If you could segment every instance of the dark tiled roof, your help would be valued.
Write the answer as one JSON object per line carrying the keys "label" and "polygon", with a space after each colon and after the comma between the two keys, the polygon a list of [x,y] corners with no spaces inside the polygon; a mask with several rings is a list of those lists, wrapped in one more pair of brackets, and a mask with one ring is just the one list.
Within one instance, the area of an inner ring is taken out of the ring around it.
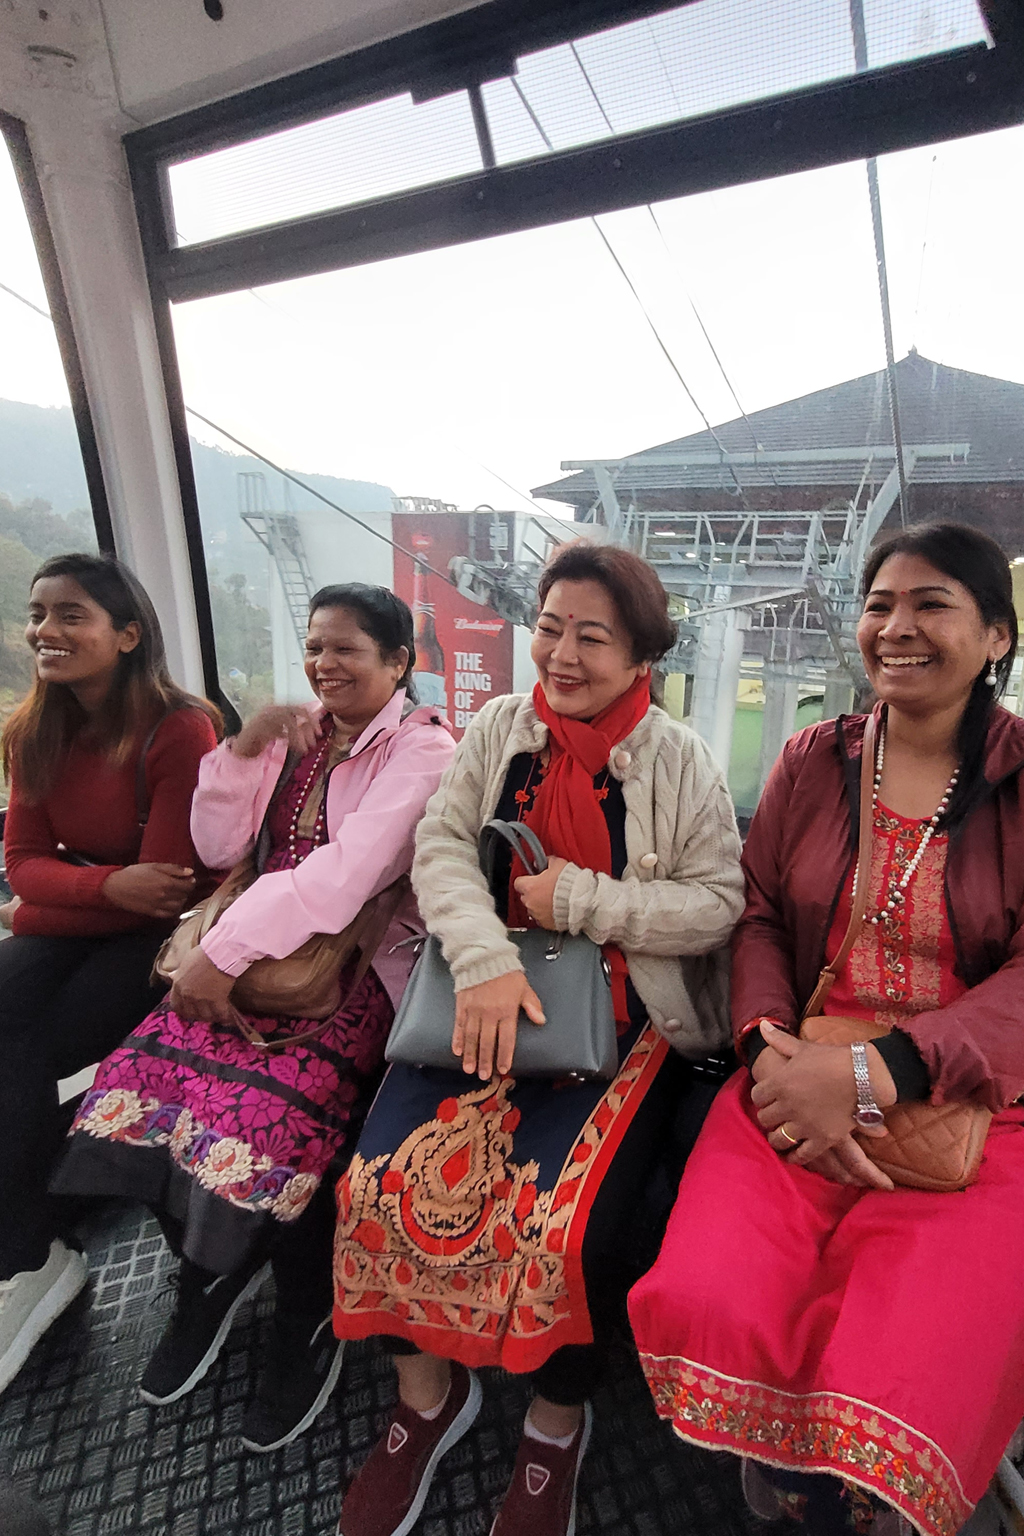
{"label": "dark tiled roof", "polygon": [[[904,445],[957,444],[969,446],[965,458],[919,459],[913,472],[912,483],[969,484],[1024,483],[1024,385],[943,365],[912,351],[896,364],[897,389]],[[892,444],[886,374],[880,370],[725,423],[714,430],[728,453],[869,447]],[[734,498],[737,483],[728,467],[711,462],[673,466],[644,463],[645,458],[672,452],[718,454],[719,446],[710,432],[704,431],[641,451],[624,464],[614,481],[619,499],[681,488],[719,488]],[[856,487],[868,462],[848,459],[837,462],[736,464],[736,477],[744,488],[816,486]],[[533,489],[532,495],[587,507],[596,499],[597,489],[592,472],[587,470]],[[877,485],[894,463],[891,456],[876,460],[868,479]]]}

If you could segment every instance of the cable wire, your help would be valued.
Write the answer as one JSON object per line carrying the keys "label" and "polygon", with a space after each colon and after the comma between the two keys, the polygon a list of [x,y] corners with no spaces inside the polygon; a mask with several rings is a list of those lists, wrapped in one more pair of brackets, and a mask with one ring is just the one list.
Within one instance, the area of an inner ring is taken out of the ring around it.
{"label": "cable wire", "polygon": [[[729,453],[686,381],[646,307],[638,290],[596,217],[591,215],[590,221],[603,243],[612,260],[629,288],[654,339],[682,388],[722,454],[727,459]],[[554,153],[554,146],[523,90],[517,78],[513,76],[511,82],[524,107],[548,150]],[[736,487],[738,495],[745,509],[750,510],[734,466],[726,464]],[[609,119],[597,101],[606,123]],[[579,60],[575,45],[571,45],[575,57]]]}
{"label": "cable wire", "polygon": [[51,314],[23,295],[0,281],[0,289],[32,310],[38,315],[52,323],[52,318]]}
{"label": "cable wire", "polygon": [[[683,292],[696,321],[718,367],[740,415],[750,431],[755,450],[758,445],[757,437],[701,315],[691,294],[684,284]],[[609,132],[615,134],[615,129],[601,100],[591,77],[584,64],[574,40],[570,45],[570,49],[594,101]],[[648,203],[644,205],[657,231],[666,252],[671,260],[675,260],[653,206]],[[674,88],[655,36],[652,29],[652,38],[670,88],[675,98]],[[772,469],[773,478],[778,485],[777,477]]]}

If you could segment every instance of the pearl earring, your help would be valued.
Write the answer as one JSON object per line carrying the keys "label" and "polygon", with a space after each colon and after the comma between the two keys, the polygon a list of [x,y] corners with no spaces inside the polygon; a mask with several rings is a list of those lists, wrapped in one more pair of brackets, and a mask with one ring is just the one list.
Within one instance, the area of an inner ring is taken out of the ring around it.
{"label": "pearl earring", "polygon": [[994,689],[998,683],[998,677],[996,669],[996,661],[993,659],[990,664],[989,670],[985,678],[986,685]]}

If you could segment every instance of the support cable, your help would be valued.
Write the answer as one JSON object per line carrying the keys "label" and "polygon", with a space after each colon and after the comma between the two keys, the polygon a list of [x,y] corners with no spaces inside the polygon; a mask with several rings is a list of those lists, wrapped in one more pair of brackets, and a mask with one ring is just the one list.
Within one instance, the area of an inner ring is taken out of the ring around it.
{"label": "support cable", "polygon": [[[909,496],[904,463],[891,319],[891,312],[878,175],[877,159],[873,157],[866,160],[866,169],[886,358],[886,367],[891,426],[898,470],[900,519],[901,527],[906,528],[908,523]],[[849,0],[856,71],[862,72],[868,69],[867,38],[862,0]]]}
{"label": "support cable", "polygon": [[[755,450],[757,447],[757,437],[701,315],[691,294],[684,284],[683,291],[690,308],[740,415],[750,431]],[[614,134],[615,130],[580,55],[575,42],[570,42],[570,49],[603,120],[609,131]],[[667,254],[674,259],[663,229],[652,206],[648,203],[644,205],[656,229]],[[663,60],[661,62],[671,89],[672,83]],[[773,470],[773,478],[778,482]],[[658,41],[654,37],[655,47]]]}
{"label": "support cable", "polygon": [[[728,451],[687,383],[646,307],[638,290],[596,217],[591,216],[590,221],[633,296],[655,341],[689,400],[697,412],[723,456],[728,459]],[[512,76],[511,82],[524,107],[548,150],[554,153],[554,146],[527,98],[517,78]],[[742,486],[732,464],[726,465],[735,484],[738,496],[745,509],[750,510]]]}
{"label": "support cable", "polygon": [[0,281],[0,289],[32,310],[38,315],[52,323],[53,318],[50,313],[39,306],[32,301],[4,283]]}

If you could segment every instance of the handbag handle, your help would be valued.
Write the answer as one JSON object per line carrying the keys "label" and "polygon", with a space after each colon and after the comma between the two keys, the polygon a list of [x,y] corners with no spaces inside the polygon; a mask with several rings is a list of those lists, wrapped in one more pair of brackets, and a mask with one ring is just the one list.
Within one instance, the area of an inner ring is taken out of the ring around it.
{"label": "handbag handle", "polygon": [[519,857],[528,875],[535,875],[543,872],[547,867],[547,856],[537,835],[531,828],[521,823],[492,819],[485,824],[480,833],[479,844],[481,867],[493,896],[493,875],[498,842],[504,840]]}
{"label": "handbag handle", "polygon": [[828,995],[860,934],[866,914],[871,868],[876,727],[874,713],[867,716],[863,740],[860,775],[859,825],[858,859],[849,924],[837,954],[821,970],[816,987],[802,1015],[802,1020],[820,1014]]}

